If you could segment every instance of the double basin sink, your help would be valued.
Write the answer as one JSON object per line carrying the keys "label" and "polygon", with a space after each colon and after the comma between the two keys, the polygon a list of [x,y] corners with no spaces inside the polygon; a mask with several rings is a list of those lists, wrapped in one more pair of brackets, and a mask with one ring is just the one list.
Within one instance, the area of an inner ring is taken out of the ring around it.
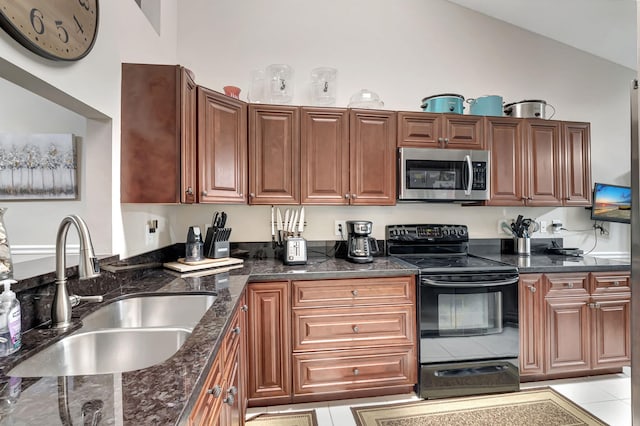
{"label": "double basin sink", "polygon": [[178,351],[202,317],[214,302],[217,296],[211,294],[168,294],[131,297],[112,302],[87,315],[82,321],[83,325],[79,330],[45,348],[16,366],[8,372],[8,376],[27,377],[67,376],[117,373],[142,369],[164,362]]}

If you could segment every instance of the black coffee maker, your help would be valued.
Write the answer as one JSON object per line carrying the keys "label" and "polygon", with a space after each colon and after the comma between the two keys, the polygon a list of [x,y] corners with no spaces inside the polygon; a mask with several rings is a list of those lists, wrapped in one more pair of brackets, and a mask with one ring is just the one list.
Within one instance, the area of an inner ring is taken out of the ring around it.
{"label": "black coffee maker", "polygon": [[368,263],[373,262],[373,254],[377,254],[378,250],[377,242],[375,238],[369,237],[372,231],[372,221],[346,221],[347,235],[347,252],[346,259],[354,263]]}

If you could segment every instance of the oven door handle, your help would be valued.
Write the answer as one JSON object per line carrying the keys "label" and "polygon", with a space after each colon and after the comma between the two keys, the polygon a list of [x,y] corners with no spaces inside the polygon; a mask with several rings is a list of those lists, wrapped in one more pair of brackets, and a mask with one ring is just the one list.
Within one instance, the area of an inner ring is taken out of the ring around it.
{"label": "oven door handle", "polygon": [[471,159],[470,155],[465,155],[465,158],[468,170],[468,178],[467,187],[464,192],[465,192],[465,195],[471,195],[473,184],[473,168]]}
{"label": "oven door handle", "polygon": [[472,282],[454,282],[435,280],[430,278],[422,277],[420,282],[431,286],[444,287],[458,287],[462,286],[477,287],[487,287],[509,285],[514,284],[518,282],[519,278],[514,278],[503,280],[490,281]]}

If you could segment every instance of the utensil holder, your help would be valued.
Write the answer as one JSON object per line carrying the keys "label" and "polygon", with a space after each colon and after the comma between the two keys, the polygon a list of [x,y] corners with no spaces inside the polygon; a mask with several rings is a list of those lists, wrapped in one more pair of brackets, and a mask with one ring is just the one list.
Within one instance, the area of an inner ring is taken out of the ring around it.
{"label": "utensil holder", "polygon": [[531,251],[530,238],[528,237],[519,237],[515,239],[515,245],[514,243],[515,251],[516,253],[521,256],[529,256]]}

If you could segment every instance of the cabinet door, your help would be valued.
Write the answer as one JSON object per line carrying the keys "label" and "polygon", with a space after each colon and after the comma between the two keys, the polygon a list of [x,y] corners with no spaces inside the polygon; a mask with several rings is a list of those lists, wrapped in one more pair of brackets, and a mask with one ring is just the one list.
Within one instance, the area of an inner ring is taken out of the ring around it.
{"label": "cabinet door", "polygon": [[547,357],[546,362],[548,374],[590,370],[590,353],[591,349],[589,307],[588,308],[589,297],[583,297],[545,298],[546,311]]}
{"label": "cabinet door", "polygon": [[528,158],[525,171],[527,177],[526,188],[527,206],[562,206],[561,188],[562,176],[562,162],[560,132],[560,123],[546,120],[525,120],[526,125]]}
{"label": "cabinet door", "polygon": [[396,120],[395,111],[363,110],[350,110],[350,190],[351,205],[396,205]]}
{"label": "cabinet door", "polygon": [[440,114],[405,112],[398,112],[398,124],[397,147],[404,147],[429,148],[441,148],[441,129],[442,123]]}
{"label": "cabinet door", "polygon": [[203,203],[247,203],[247,108],[246,103],[202,87],[198,87],[198,154],[199,176],[199,201]]}
{"label": "cabinet door", "polygon": [[592,368],[609,368],[630,365],[630,336],[631,332],[630,321],[630,293],[625,296],[611,297],[593,297],[590,305],[592,309],[591,317],[592,321]]}
{"label": "cabinet door", "polygon": [[299,107],[250,104],[249,112],[249,204],[300,204],[300,162]]}
{"label": "cabinet door", "polygon": [[289,286],[287,280],[282,282],[250,283],[248,288],[249,338],[249,390],[248,397],[250,406],[259,406],[290,403],[291,399],[291,338]]}
{"label": "cabinet door", "polygon": [[301,165],[301,204],[320,204],[345,205],[349,203],[348,195],[349,191],[349,126],[348,113],[347,109],[329,108],[301,108],[301,145],[300,149]]}
{"label": "cabinet door", "polygon": [[522,144],[522,120],[511,118],[487,118],[485,123],[486,133],[485,138],[490,155],[490,186],[491,196],[486,205],[513,206],[524,206],[526,199],[523,193],[524,185],[523,166],[526,153]]}
{"label": "cabinet door", "polygon": [[563,200],[565,206],[591,206],[592,191],[591,184],[590,141],[590,123],[582,123],[562,122],[563,149],[564,154],[563,179],[564,187]]}
{"label": "cabinet door", "polygon": [[540,375],[544,373],[544,334],[543,330],[544,316],[543,294],[544,290],[542,274],[520,275],[519,292],[520,364],[520,372],[521,376],[535,375]]}
{"label": "cabinet door", "polygon": [[[196,178],[195,156],[196,130],[196,106],[195,85],[187,70],[179,66],[169,65],[122,64],[121,129],[121,203],[158,203],[173,204],[183,202],[195,202]],[[181,189],[185,183],[185,190]]]}
{"label": "cabinet door", "polygon": [[186,68],[181,67],[180,75],[181,87],[181,116],[180,121],[181,135],[180,139],[181,143],[181,203],[190,204],[197,202],[196,192],[197,188],[197,166],[196,162],[197,154],[197,130],[196,126],[197,110],[197,88],[192,75]]}
{"label": "cabinet door", "polygon": [[452,149],[484,149],[483,116],[454,115],[448,114],[442,117],[443,123],[443,127],[444,147]]}

